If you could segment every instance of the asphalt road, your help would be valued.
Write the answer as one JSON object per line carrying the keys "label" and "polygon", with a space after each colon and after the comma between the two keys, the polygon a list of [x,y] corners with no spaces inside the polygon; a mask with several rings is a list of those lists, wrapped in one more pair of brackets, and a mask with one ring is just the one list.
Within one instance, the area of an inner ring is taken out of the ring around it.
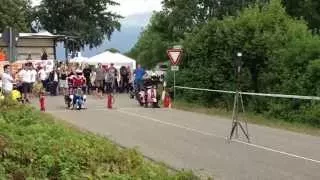
{"label": "asphalt road", "polygon": [[123,146],[131,148],[137,147],[144,155],[178,169],[190,169],[201,174],[212,175],[215,179],[232,180],[320,180],[320,138],[296,133],[249,124],[249,132],[252,140],[251,145],[241,140],[233,140],[231,143],[226,140],[231,128],[231,120],[218,117],[170,109],[147,109],[139,107],[134,100],[130,100],[127,95],[116,95],[116,102],[114,111],[105,109],[106,101],[90,97],[87,104],[88,109],[83,111],[75,111],[65,110],[62,97],[47,97],[47,111],[66,121],[79,127],[105,136]]}

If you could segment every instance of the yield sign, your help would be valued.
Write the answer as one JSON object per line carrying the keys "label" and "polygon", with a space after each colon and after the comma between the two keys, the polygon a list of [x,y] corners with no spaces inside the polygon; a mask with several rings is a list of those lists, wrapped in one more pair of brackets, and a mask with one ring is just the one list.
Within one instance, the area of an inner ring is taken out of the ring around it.
{"label": "yield sign", "polygon": [[172,65],[178,65],[180,62],[182,56],[183,50],[181,49],[169,49],[167,52],[168,55],[170,59]]}

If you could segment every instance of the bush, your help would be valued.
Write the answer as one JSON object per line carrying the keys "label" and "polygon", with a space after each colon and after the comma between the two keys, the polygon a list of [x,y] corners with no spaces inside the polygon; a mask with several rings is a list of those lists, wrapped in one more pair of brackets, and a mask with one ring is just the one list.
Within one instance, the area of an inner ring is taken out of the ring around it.
{"label": "bush", "polygon": [[103,137],[99,137],[92,134],[78,131],[73,128],[64,126],[59,122],[55,121],[51,116],[43,114],[29,107],[18,105],[9,101],[2,101],[0,104],[0,179],[113,179],[117,180],[129,179],[197,179],[191,173],[187,172],[170,173],[165,167],[145,161],[142,155],[135,150],[131,149],[121,149]]}
{"label": "bush", "polygon": [[[241,77],[241,90],[247,92],[289,94],[293,94],[309,96],[319,96],[320,92],[319,83],[319,77],[320,61],[316,59],[320,58],[320,36],[311,33],[308,29],[307,24],[303,21],[294,19],[288,15],[282,5],[280,0],[272,0],[269,4],[262,6],[256,5],[246,8],[235,17],[225,17],[221,20],[212,19],[207,24],[188,35],[183,45],[186,54],[176,80],[178,85],[192,87],[210,89],[231,90],[235,90],[235,65],[237,52],[243,52],[242,62],[243,62]],[[254,113],[261,113],[282,119],[286,121],[304,123],[320,127],[319,121],[320,121],[318,106],[315,102],[283,99],[275,100],[271,98],[249,97],[244,97],[248,110]],[[186,91],[180,91],[177,95],[187,101],[191,99],[194,103],[198,102],[206,106],[211,106],[231,109],[230,105],[234,100],[228,96],[217,93]],[[173,82],[171,77],[169,82]]]}

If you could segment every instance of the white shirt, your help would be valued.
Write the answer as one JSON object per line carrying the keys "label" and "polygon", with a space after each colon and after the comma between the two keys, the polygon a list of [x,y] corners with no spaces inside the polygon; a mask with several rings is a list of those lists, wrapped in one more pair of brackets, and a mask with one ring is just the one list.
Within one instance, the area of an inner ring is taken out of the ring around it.
{"label": "white shirt", "polygon": [[41,81],[45,81],[47,78],[47,72],[43,69],[41,69],[38,73],[39,78]]}
{"label": "white shirt", "polygon": [[23,70],[25,69],[21,70],[19,73],[19,76],[22,77],[22,82],[27,83],[31,83],[32,82],[31,79],[32,81],[31,76],[31,71],[29,70]]}
{"label": "white shirt", "polygon": [[9,92],[13,90],[13,79],[11,75],[7,73],[4,72],[2,75],[2,87],[4,91],[8,91]]}
{"label": "white shirt", "polygon": [[37,73],[36,70],[32,69],[34,70],[31,70],[30,74],[31,72],[31,82],[34,83],[35,83],[37,78],[35,77],[37,77]]}

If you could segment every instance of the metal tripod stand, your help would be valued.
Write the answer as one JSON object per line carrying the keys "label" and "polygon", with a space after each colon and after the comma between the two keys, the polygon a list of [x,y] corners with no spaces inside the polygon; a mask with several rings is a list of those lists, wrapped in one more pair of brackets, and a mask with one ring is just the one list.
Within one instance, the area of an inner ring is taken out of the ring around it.
{"label": "metal tripod stand", "polygon": [[[237,87],[235,96],[234,101],[233,113],[232,118],[233,119],[231,132],[230,134],[229,141],[231,141],[235,134],[236,138],[239,138],[239,132],[238,134],[239,128],[239,126],[241,130],[245,136],[249,143],[250,143],[250,139],[248,131],[247,122],[247,120],[244,120],[245,129],[243,126],[240,120],[239,119],[239,106],[241,106],[240,111],[242,110],[242,113],[245,113],[244,105],[242,96],[240,88],[240,79],[241,65],[241,61],[239,60],[237,62],[238,69],[237,72]],[[243,54],[239,53],[238,54],[239,59],[243,56],[241,55]]]}

